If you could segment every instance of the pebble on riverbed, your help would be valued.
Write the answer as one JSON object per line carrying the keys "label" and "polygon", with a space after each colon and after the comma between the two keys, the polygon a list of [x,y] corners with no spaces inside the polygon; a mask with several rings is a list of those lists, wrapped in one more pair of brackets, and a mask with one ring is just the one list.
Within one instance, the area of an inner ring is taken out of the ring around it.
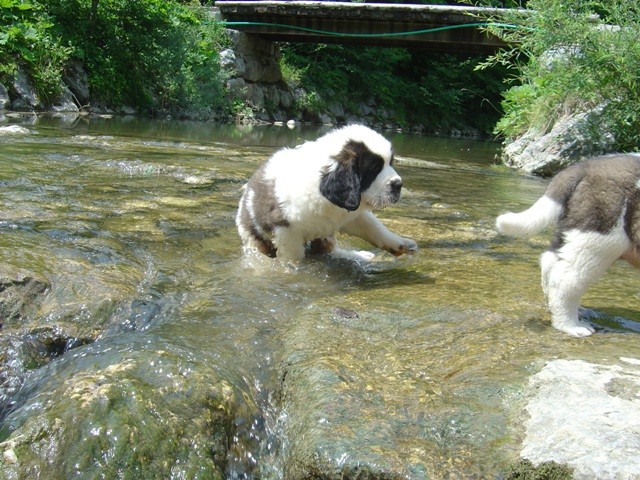
{"label": "pebble on riverbed", "polygon": [[8,449],[3,452],[3,459],[5,463],[12,464],[16,464],[18,461],[17,456],[14,450],[12,449]]}
{"label": "pebble on riverbed", "polygon": [[342,318],[347,318],[351,319],[355,318],[359,318],[359,316],[357,312],[353,310],[348,309],[341,307],[335,307],[334,309],[334,313],[338,316]]}

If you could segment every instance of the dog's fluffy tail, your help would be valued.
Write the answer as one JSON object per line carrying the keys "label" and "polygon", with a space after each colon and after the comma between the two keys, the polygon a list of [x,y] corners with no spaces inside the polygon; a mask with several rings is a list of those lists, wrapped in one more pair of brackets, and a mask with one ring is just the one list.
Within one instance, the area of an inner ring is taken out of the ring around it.
{"label": "dog's fluffy tail", "polygon": [[499,216],[496,221],[496,227],[498,231],[506,235],[524,237],[536,234],[557,221],[562,213],[563,208],[561,204],[545,195],[543,196],[527,210],[519,213],[514,213],[510,212]]}

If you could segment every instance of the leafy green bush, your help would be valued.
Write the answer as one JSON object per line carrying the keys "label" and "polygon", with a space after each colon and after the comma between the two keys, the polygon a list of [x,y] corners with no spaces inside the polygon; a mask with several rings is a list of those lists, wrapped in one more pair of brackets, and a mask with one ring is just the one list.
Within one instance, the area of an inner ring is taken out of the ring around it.
{"label": "leafy green bush", "polygon": [[223,108],[226,101],[223,90],[217,53],[225,38],[223,28],[213,22],[206,21],[205,12],[198,3],[158,0],[40,0],[55,20],[62,36],[75,47],[75,53],[83,62],[88,71],[90,85],[94,98],[108,106],[129,105],[148,112],[177,110],[181,108],[207,110]]}
{"label": "leafy green bush", "polygon": [[[230,111],[239,107],[226,95],[217,53],[230,44],[222,25],[213,21],[196,0],[0,0],[0,53],[3,57],[0,74],[6,77],[14,73],[18,62],[26,66],[44,100],[51,102],[57,96],[63,66],[70,56],[79,59],[87,70],[93,101],[108,107],[132,106],[146,113],[166,113],[208,116],[214,111]],[[284,46],[282,68],[286,78],[309,91],[298,103],[299,110],[319,111],[334,102],[357,114],[361,104],[374,106],[379,118],[407,124],[421,124],[431,129],[471,126],[486,131],[491,130],[500,113],[494,106],[502,89],[502,72],[474,72],[473,68],[477,60],[394,49],[332,45],[291,44]]]}
{"label": "leafy green bush", "polygon": [[406,50],[389,49],[382,52],[378,49],[326,44],[287,44],[282,47],[284,71],[295,71],[301,84],[318,91],[327,102],[337,102],[345,105],[353,110],[357,107],[357,103],[368,97],[377,103],[384,105],[392,104],[395,93],[393,87],[393,67],[407,57]]}
{"label": "leafy green bush", "polygon": [[320,108],[333,101],[343,105],[350,111],[357,112],[360,104],[374,105],[384,121],[384,112],[393,112],[393,120],[405,124],[421,124],[432,130],[469,126],[488,132],[492,130],[501,113],[499,106],[500,95],[504,87],[502,80],[505,70],[499,67],[492,71],[476,72],[477,58],[459,58],[451,55],[427,53],[394,48],[360,47],[351,45],[303,44],[288,44],[282,46],[281,68],[286,79],[319,93],[325,104],[316,106]]}
{"label": "leafy green bush", "polygon": [[505,116],[497,125],[497,132],[509,137],[517,137],[531,127],[545,132],[559,118],[568,112],[585,111],[597,106],[604,108],[603,117],[614,134],[619,150],[637,150],[640,145],[640,90],[638,73],[640,69],[640,8],[637,3],[625,0],[592,1],[570,0],[530,0],[528,15],[513,14],[496,20],[512,23],[513,28],[495,28],[494,32],[512,44],[514,48],[499,53],[489,60],[488,64],[510,64],[516,71],[512,79],[518,84],[506,92],[503,104]]}
{"label": "leafy green bush", "polygon": [[54,34],[53,23],[47,14],[38,4],[19,0],[0,0],[0,68],[0,80],[5,81],[9,80],[16,74],[18,66],[23,67],[28,75],[33,79],[36,90],[41,100],[46,103],[54,101],[59,95],[61,91],[60,77],[65,62],[72,52],[71,48],[63,45],[58,37]]}

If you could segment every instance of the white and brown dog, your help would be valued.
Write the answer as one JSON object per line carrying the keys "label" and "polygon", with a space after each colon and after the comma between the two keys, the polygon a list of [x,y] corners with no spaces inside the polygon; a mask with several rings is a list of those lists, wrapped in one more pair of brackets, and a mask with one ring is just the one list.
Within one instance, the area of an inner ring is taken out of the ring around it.
{"label": "white and brown dog", "polygon": [[541,256],[542,286],[548,301],[554,327],[573,336],[582,337],[591,335],[595,330],[589,325],[580,321],[578,315],[580,298],[589,286],[598,280],[616,259],[623,259],[640,268],[640,157],[632,155],[613,155],[590,159],[570,167],[557,174],[550,183],[544,195],[529,209],[520,213],[507,213],[499,216],[496,221],[497,230],[508,235],[525,236],[535,234],[553,223],[557,223],[556,235],[549,250]]}
{"label": "white and brown dog", "polygon": [[304,258],[307,251],[324,253],[332,251],[335,246],[334,232],[342,232],[358,236],[373,245],[397,255],[417,251],[417,242],[392,233],[375,217],[371,210],[382,208],[399,200],[403,181],[393,168],[393,151],[390,142],[374,131],[362,125],[351,125],[330,132],[314,141],[305,143],[293,149],[285,148],[278,151],[254,173],[244,188],[236,218],[236,224],[244,246],[287,261],[298,261]]}

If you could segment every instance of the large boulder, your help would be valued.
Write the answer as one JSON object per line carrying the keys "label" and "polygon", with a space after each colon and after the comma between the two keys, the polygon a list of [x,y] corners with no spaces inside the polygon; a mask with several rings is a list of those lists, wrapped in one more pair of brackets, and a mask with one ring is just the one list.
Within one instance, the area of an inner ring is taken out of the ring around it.
{"label": "large boulder", "polygon": [[75,60],[71,60],[65,67],[62,77],[62,81],[67,87],[70,92],[75,98],[80,105],[85,105],[89,103],[90,99],[90,94],[88,78],[87,74],[81,63]]}
{"label": "large boulder", "polygon": [[7,109],[10,105],[11,101],[10,100],[9,93],[7,89],[4,85],[0,83],[0,110],[2,110]]}
{"label": "large boulder", "polygon": [[620,358],[619,364],[596,364],[579,360],[556,360],[548,362],[542,370],[531,377],[528,388],[530,399],[526,407],[528,418],[525,423],[526,431],[521,455],[535,464],[552,461],[574,467],[574,479],[627,479],[636,478],[640,469],[640,458],[637,454],[640,448],[640,360],[634,358]]}
{"label": "large boulder", "polygon": [[61,83],[61,94],[59,98],[50,108],[51,111],[56,112],[65,113],[69,112],[76,113],[80,111],[74,100],[74,97],[70,89],[65,85]]}
{"label": "large boulder", "polygon": [[[75,92],[70,89],[63,80],[60,84],[60,97],[50,105],[45,104],[40,98],[32,81],[24,70],[18,69],[5,96],[0,88],[0,108],[5,108],[18,111],[40,111],[49,110],[53,112],[70,112],[77,113],[79,109],[74,98],[78,98]],[[85,95],[79,87],[74,83],[74,88],[79,92],[81,96]]]}
{"label": "large boulder", "polygon": [[79,106],[89,104],[89,89],[87,75],[82,65],[76,61],[72,61],[65,67],[60,85],[60,96],[50,105],[46,104],[39,96],[31,78],[23,69],[18,68],[10,83],[6,87],[0,83],[0,110],[7,109],[18,111],[43,111],[47,110],[58,113],[71,112],[75,113],[79,112]]}
{"label": "large boulder", "polygon": [[13,94],[11,109],[16,110],[42,110],[44,105],[38,96],[36,91],[31,81],[27,75],[22,69],[18,69],[11,84],[10,89]]}
{"label": "large boulder", "polygon": [[611,152],[614,147],[614,136],[606,127],[602,114],[603,107],[584,112],[572,113],[562,118],[554,124],[550,131],[542,132],[536,129],[531,129],[520,137],[506,144],[502,152],[502,160],[504,164],[540,176],[549,176],[566,167],[589,157]]}

